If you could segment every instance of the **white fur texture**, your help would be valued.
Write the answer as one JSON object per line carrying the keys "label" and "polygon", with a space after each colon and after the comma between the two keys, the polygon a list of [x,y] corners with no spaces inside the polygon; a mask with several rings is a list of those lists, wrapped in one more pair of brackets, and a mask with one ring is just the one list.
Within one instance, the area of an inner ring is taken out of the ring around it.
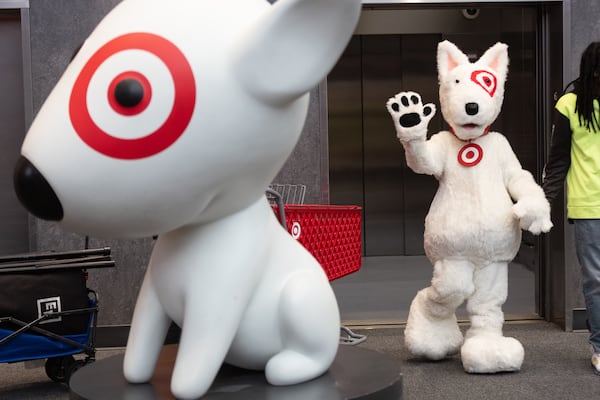
{"label": "white fur texture", "polygon": [[[519,249],[522,228],[537,234],[551,230],[550,208],[542,190],[528,171],[523,170],[509,143],[501,133],[489,131],[489,127],[500,114],[508,68],[507,45],[500,43],[494,44],[474,64],[452,43],[446,41],[439,43],[437,56],[440,90],[441,113],[452,130],[439,132],[427,140],[427,126],[435,111],[433,104],[424,105],[416,92],[401,92],[388,100],[387,108],[393,119],[398,137],[404,147],[408,165],[414,172],[433,175],[439,180],[439,186],[425,221],[424,247],[428,257],[435,266],[431,286],[420,291],[412,302],[405,332],[405,344],[413,354],[435,360],[460,352],[465,371],[472,373],[489,373],[520,370],[525,351],[517,339],[502,336],[503,314],[501,308],[507,297],[508,265]],[[459,151],[469,144],[477,144],[483,151],[482,159],[470,167],[458,162]],[[471,324],[464,342],[455,318],[455,309],[466,300]]]}
{"label": "white fur texture", "polygon": [[[224,361],[248,369],[264,370],[269,384],[288,385],[308,381],[326,372],[338,350],[340,318],[336,300],[323,269],[308,251],[281,227],[266,199],[264,192],[296,145],[306,118],[309,91],[325,78],[350,39],[362,8],[359,0],[280,0],[273,4],[263,0],[124,0],[100,23],[81,48],[39,112],[23,144],[22,155],[45,177],[59,201],[65,214],[60,222],[65,229],[101,237],[146,237],[159,234],[136,305],[125,356],[124,377],[131,383],[150,381],[171,320],[183,328],[171,382],[171,392],[179,399],[198,399],[208,390]],[[152,94],[148,108],[131,117],[114,111],[119,100],[109,84],[132,72],[147,78]],[[161,131],[161,140],[179,128],[179,136],[152,154],[117,156],[123,147],[109,145],[115,141],[129,147]],[[104,130],[77,129],[74,121],[84,113],[79,107],[85,103],[94,123]],[[183,108],[191,109],[189,121],[166,119]],[[94,147],[82,139],[88,133],[103,146]],[[176,126],[171,130],[159,131],[162,123]],[[91,81],[88,88],[76,83]]]}

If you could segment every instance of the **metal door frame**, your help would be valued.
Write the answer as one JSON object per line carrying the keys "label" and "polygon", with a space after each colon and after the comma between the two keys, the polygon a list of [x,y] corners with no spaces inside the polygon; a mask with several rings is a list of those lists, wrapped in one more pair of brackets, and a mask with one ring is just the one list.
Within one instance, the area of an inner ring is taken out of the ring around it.
{"label": "metal door frame", "polygon": [[[20,34],[21,44],[21,53],[23,88],[23,109],[24,115],[23,128],[26,133],[33,120],[33,87],[32,70],[31,47],[30,10],[30,0],[0,0],[0,11],[5,10],[18,11],[19,13],[21,36]],[[32,217],[28,215],[27,220],[27,229],[31,238],[30,232]]]}
{"label": "metal door frame", "polygon": [[22,55],[24,94],[25,127],[28,128],[33,119],[33,97],[32,74],[31,51],[30,20],[30,16],[29,12],[30,4],[30,0],[0,0],[0,10],[19,10],[20,14],[21,30]]}
{"label": "metal door frame", "polygon": [[440,6],[444,5],[463,6],[466,8],[475,7],[479,4],[484,3],[488,5],[493,4],[501,5],[508,3],[516,4],[521,3],[539,6],[544,5],[562,3],[562,20],[563,32],[562,36],[563,60],[563,82],[568,82],[570,67],[567,62],[571,53],[571,0],[540,0],[536,1],[518,0],[506,0],[502,1],[486,0],[479,0],[476,2],[470,2],[451,0],[362,0],[363,9],[367,9],[373,7],[398,6],[409,6],[417,8],[424,5],[431,6]]}

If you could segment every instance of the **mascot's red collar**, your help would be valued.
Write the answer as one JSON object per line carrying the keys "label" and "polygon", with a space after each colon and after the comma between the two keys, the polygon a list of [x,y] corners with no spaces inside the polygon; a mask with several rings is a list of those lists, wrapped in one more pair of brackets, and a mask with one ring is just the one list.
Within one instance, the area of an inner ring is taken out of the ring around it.
{"label": "mascot's red collar", "polygon": [[475,140],[479,138],[480,137],[486,136],[489,132],[490,130],[490,126],[487,126],[484,130],[483,134],[476,138],[467,140],[464,140],[458,137],[455,132],[453,128],[450,125],[449,129],[450,133],[452,133],[455,137],[461,141],[469,143],[473,140]]}

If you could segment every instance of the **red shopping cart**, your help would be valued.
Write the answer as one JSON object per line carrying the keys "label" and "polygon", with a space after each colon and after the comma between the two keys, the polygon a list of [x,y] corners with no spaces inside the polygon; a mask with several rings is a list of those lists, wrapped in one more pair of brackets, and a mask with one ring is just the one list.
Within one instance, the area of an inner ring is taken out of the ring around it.
{"label": "red shopping cart", "polygon": [[[359,270],[362,264],[361,218],[363,209],[359,206],[308,204],[287,203],[288,197],[292,195],[292,201],[304,201],[304,185],[272,185],[267,191],[267,195],[282,224],[294,238],[304,246],[318,261],[331,281]],[[356,344],[365,340],[366,336],[354,333],[349,328],[341,326],[342,333],[341,342],[345,344]]]}

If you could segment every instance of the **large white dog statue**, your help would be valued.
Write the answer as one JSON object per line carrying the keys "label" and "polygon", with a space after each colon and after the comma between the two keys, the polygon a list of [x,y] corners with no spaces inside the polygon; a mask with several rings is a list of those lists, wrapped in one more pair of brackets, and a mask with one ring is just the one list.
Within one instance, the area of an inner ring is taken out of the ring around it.
{"label": "large white dog statue", "polygon": [[[411,305],[405,333],[405,344],[413,354],[435,360],[460,352],[463,366],[469,373],[489,373],[520,370],[524,356],[524,349],[516,339],[502,336],[504,317],[501,307],[507,299],[508,265],[519,249],[522,228],[536,234],[551,230],[550,208],[542,190],[536,183],[531,174],[523,169],[505,137],[497,132],[490,131],[490,126],[500,113],[508,67],[507,45],[500,43],[494,44],[474,64],[452,43],[445,41],[438,44],[439,95],[443,116],[450,130],[436,133],[427,141],[427,125],[436,112],[433,104],[423,104],[420,95],[414,92],[402,92],[387,101],[388,112],[392,115],[398,137],[404,147],[408,166],[415,172],[433,175],[440,183],[425,221],[424,248],[434,268],[431,286],[419,291]],[[456,320],[455,309],[466,300],[471,323],[464,340]]]}
{"label": "large white dog statue", "polygon": [[148,237],[159,233],[136,305],[124,361],[124,377],[131,383],[150,381],[171,320],[183,329],[171,381],[172,394],[181,399],[198,398],[207,392],[223,362],[249,369],[265,370],[266,378],[273,385],[292,385],[312,379],[326,372],[337,354],[340,323],[339,310],[327,277],[317,261],[281,227],[263,194],[292,151],[305,124],[310,90],[319,84],[335,64],[352,35],[361,10],[361,0],[279,0],[273,4],[263,0],[124,0],[102,20],[80,49],[39,112],[24,141],[21,158],[15,171],[15,187],[20,200],[36,217],[57,221],[68,230],[103,237]]}

